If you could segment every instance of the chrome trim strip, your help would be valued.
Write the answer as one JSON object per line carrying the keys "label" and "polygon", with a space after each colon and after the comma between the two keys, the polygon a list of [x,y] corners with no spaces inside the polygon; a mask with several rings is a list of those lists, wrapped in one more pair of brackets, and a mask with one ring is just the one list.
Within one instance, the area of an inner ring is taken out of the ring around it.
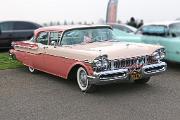
{"label": "chrome trim strip", "polygon": [[105,75],[110,75],[116,73],[128,73],[128,69],[120,69],[118,70],[113,70],[109,71],[99,72],[100,73],[94,72],[95,77],[96,76]]}

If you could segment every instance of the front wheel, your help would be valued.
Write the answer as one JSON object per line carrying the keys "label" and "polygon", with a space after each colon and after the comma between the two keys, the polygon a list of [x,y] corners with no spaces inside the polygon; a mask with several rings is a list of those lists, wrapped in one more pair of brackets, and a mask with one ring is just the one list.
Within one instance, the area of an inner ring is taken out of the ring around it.
{"label": "front wheel", "polygon": [[82,67],[80,67],[77,71],[77,81],[78,85],[82,92],[94,92],[96,88],[96,86],[91,84],[90,85],[88,79],[87,75],[88,77],[86,70]]}
{"label": "front wheel", "polygon": [[146,84],[148,81],[149,83],[150,77],[147,78],[144,78],[137,80],[134,81],[134,83],[139,84]]}

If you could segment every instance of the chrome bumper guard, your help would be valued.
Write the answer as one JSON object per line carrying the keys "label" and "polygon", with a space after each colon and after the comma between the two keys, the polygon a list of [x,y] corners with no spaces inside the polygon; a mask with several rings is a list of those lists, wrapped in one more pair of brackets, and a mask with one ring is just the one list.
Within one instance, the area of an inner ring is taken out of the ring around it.
{"label": "chrome bumper guard", "polygon": [[[90,84],[94,84],[98,85],[112,83],[119,82],[123,80],[129,80],[131,79],[130,76],[129,70],[125,68],[125,69],[114,70],[101,72],[94,72],[94,75],[92,76],[88,76],[88,79]],[[160,62],[160,63],[149,65],[143,66],[140,71],[140,75],[141,73],[142,78],[145,78],[160,74],[166,71],[167,67],[167,64],[164,62]]]}

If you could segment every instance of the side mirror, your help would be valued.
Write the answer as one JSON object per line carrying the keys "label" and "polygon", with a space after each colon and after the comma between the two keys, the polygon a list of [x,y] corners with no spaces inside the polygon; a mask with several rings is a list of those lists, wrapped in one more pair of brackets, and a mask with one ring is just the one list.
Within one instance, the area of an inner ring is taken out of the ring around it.
{"label": "side mirror", "polygon": [[51,45],[54,46],[55,49],[57,45],[57,42],[55,41],[51,41]]}

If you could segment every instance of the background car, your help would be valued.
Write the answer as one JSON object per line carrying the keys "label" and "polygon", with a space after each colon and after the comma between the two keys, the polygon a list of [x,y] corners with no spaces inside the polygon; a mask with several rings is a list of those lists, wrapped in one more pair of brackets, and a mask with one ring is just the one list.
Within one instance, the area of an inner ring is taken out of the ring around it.
{"label": "background car", "polygon": [[180,22],[178,21],[168,21],[170,22],[165,22],[153,23],[147,24],[140,28],[136,33],[137,34],[141,35],[141,38],[143,43],[152,44],[158,44],[164,46],[166,50],[166,59],[170,61],[176,62],[180,62],[180,49],[179,44],[180,46]]}
{"label": "background car", "polygon": [[180,46],[179,48],[180,42],[180,21],[170,21],[166,22],[159,22],[146,24],[139,29],[138,29],[134,35],[132,34],[125,33],[121,31],[114,31],[114,35],[115,34],[119,37],[115,38],[121,41],[131,42],[140,43],[152,44],[156,45],[156,44],[164,46],[166,50],[166,55],[165,59],[169,61],[176,62],[180,62]]}
{"label": "background car", "polygon": [[33,35],[33,31],[38,28],[42,26],[36,23],[24,21],[2,21],[4,22],[0,22],[0,49],[9,48],[11,47],[11,42],[14,41],[19,41],[27,39],[30,39]]}

